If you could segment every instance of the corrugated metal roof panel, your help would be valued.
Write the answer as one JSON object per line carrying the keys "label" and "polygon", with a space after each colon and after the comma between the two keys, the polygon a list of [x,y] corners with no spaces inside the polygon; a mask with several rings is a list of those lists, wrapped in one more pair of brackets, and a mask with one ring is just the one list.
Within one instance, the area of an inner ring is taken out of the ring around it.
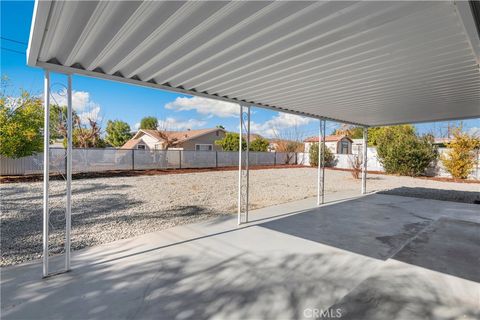
{"label": "corrugated metal roof panel", "polygon": [[454,2],[347,2],[289,1],[280,2],[200,1],[144,1],[96,2],[70,1],[54,2],[42,1],[36,3],[28,56],[28,64],[53,69],[231,101],[244,101],[256,105],[309,116],[327,118],[345,122],[374,125],[480,117],[479,39],[472,39],[468,24],[474,25],[473,18],[465,23],[465,7],[458,8]]}

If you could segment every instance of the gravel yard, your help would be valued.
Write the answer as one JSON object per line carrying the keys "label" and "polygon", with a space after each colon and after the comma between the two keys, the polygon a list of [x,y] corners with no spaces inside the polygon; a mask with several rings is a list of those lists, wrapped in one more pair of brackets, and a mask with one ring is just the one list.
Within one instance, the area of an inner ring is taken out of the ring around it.
{"label": "gravel yard", "polygon": [[[208,172],[167,175],[101,178],[73,180],[72,232],[72,248],[77,249],[113,241],[163,229],[177,225],[236,213],[238,171]],[[41,257],[42,245],[42,183],[38,182],[24,183],[1,184],[1,230],[2,266],[15,264]],[[254,170],[250,172],[251,189],[250,198],[252,209],[316,196],[316,170],[312,168],[290,168],[292,169]],[[369,175],[367,187],[369,191],[389,190],[388,193],[456,201],[472,202],[480,199],[480,184],[455,183],[382,175]],[[50,206],[51,206],[50,239],[52,253],[59,253],[63,251],[65,184],[60,181],[51,181]],[[326,170],[326,192],[359,192],[361,182],[353,179],[349,172],[330,170]]]}

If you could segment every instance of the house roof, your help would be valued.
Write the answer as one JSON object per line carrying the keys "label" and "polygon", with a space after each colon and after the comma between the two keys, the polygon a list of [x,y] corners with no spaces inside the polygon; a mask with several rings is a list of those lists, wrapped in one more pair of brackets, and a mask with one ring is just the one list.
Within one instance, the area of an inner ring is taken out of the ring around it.
{"label": "house roof", "polygon": [[475,18],[468,1],[181,1],[58,1],[44,0],[35,3],[27,56],[28,65],[69,74],[79,74],[231,102],[342,122],[371,126],[480,117],[480,41]]}
{"label": "house roof", "polygon": [[121,145],[121,149],[133,149],[135,146],[141,139],[132,139],[128,140],[122,147]]}
{"label": "house roof", "polygon": [[[353,142],[353,140],[347,136],[345,135],[328,135],[330,136],[325,136],[325,142],[336,142],[341,140],[345,138],[349,140],[351,142]],[[320,137],[316,136],[315,137],[311,137],[304,140],[304,142],[318,142]]]}
{"label": "house roof", "polygon": [[299,141],[287,139],[275,138],[273,139],[269,139],[270,143],[274,144],[277,143],[275,144],[282,143],[300,143],[301,145],[301,142]]}
{"label": "house roof", "polygon": [[[250,141],[252,141],[260,138],[264,138],[264,137],[258,134],[252,133],[250,133]],[[246,137],[246,133],[244,133],[243,135],[244,139]]]}
{"label": "house roof", "polygon": [[[174,144],[181,143],[191,139],[196,138],[209,133],[217,131],[225,131],[224,129],[218,128],[209,128],[205,129],[192,130],[180,131],[160,131],[167,135],[170,140],[175,140]],[[141,134],[146,134],[158,140],[158,141],[162,141],[163,139],[159,131],[157,130],[140,129],[135,135],[133,139],[137,139],[141,137]]]}
{"label": "house roof", "polygon": [[448,137],[437,137],[435,138],[434,139],[434,144],[445,144],[450,143],[452,139]]}

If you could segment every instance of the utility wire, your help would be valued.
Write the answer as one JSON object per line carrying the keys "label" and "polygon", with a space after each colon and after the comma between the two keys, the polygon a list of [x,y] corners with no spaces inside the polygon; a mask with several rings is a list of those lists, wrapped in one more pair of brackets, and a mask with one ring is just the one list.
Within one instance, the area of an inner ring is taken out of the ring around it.
{"label": "utility wire", "polygon": [[20,51],[16,50],[3,47],[1,47],[1,49],[7,51],[19,54],[25,55],[25,52]]}
{"label": "utility wire", "polygon": [[1,39],[12,42],[24,45],[28,45],[28,43],[21,41],[20,41],[13,39],[1,36],[0,37]]}

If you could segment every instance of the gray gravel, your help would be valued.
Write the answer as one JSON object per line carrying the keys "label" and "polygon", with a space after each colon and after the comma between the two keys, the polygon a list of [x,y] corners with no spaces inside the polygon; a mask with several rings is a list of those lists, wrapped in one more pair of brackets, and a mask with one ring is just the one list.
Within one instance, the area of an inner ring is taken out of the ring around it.
{"label": "gray gravel", "polygon": [[[176,225],[190,223],[236,212],[237,190],[237,171],[232,171],[212,172],[166,175],[86,179],[73,181],[72,236],[72,246],[73,250],[130,237],[171,227]],[[41,257],[42,243],[42,182],[28,183],[1,184],[1,266],[16,264]],[[312,168],[296,168],[294,169],[257,170],[251,171],[251,193],[250,198],[253,209],[316,196],[316,170]],[[401,177],[378,175],[371,175],[368,182],[369,191],[393,189],[398,194],[398,187],[403,187],[404,192],[410,196],[420,195],[424,197],[439,198],[455,194],[447,200],[471,202],[475,199],[479,199],[480,184],[451,183]],[[60,181],[51,181],[50,204],[51,208],[50,231],[51,254],[63,252],[65,184]],[[326,193],[360,191],[360,182],[353,179],[349,172],[326,170]],[[461,191],[443,194],[441,189]]]}

